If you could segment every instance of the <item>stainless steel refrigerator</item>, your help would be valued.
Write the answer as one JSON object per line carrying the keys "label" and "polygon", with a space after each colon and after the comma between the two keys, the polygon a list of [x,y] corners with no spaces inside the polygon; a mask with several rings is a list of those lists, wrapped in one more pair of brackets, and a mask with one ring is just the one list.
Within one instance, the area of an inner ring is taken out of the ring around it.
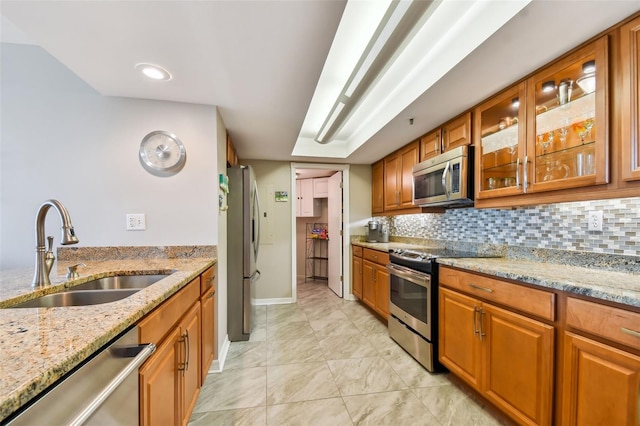
{"label": "stainless steel refrigerator", "polygon": [[227,196],[228,209],[227,218],[227,268],[228,282],[227,286],[228,298],[228,333],[230,341],[245,341],[249,339],[252,327],[252,311],[255,291],[254,286],[260,275],[256,265],[260,241],[260,208],[256,181],[253,169],[249,166],[228,167],[227,172],[229,180],[229,192]]}

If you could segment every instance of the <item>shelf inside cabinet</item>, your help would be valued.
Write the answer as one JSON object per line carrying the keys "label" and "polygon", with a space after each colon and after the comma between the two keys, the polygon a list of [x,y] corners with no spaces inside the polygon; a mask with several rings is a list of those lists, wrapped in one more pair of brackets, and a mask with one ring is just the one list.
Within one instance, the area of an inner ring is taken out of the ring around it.
{"label": "shelf inside cabinet", "polygon": [[517,147],[518,143],[518,124],[516,123],[503,129],[494,132],[482,137],[481,141],[482,145],[483,154],[486,154],[512,147]]}
{"label": "shelf inside cabinet", "polygon": [[536,182],[542,182],[570,178],[581,177],[595,174],[595,142],[592,141],[587,143],[568,147],[567,148],[536,155],[535,171]]}
{"label": "shelf inside cabinet", "polygon": [[596,94],[592,92],[563,105],[557,105],[550,109],[542,104],[536,107],[543,110],[536,115],[536,134],[540,135],[576,124],[582,122],[595,116]]}

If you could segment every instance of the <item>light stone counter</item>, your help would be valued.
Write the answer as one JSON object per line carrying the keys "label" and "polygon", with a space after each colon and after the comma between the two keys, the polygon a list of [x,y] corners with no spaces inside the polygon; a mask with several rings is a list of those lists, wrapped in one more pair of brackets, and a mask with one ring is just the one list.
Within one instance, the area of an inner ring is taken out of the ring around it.
{"label": "light stone counter", "polygon": [[[476,272],[576,294],[583,295],[627,305],[631,307],[640,308],[640,261],[637,257],[578,252],[566,252],[555,250],[528,250],[519,248],[472,244],[457,243],[447,248],[465,251],[478,252],[500,256],[496,258],[466,258],[460,259],[438,258],[438,263]],[[352,244],[382,251],[398,248],[422,250],[446,246],[442,241],[404,238],[386,243],[368,243],[356,239],[352,240]]]}
{"label": "light stone counter", "polygon": [[[60,265],[51,275],[52,287],[35,291],[31,289],[33,270],[0,271],[0,307],[4,307],[45,294],[53,292],[94,279],[107,276],[140,273],[174,273],[120,301],[98,305],[54,308],[14,308],[0,309],[0,421],[18,409],[111,340],[136,322],[216,262],[214,246],[210,253],[197,252],[178,258],[151,258],[95,260],[101,256],[89,256],[68,261],[59,261]],[[88,266],[79,268],[80,278],[70,281],[65,278],[66,266],[83,261]]]}
{"label": "light stone counter", "polygon": [[548,288],[592,297],[640,308],[640,274],[583,267],[576,266],[506,258],[443,259],[436,260],[441,264],[490,275],[522,282]]}

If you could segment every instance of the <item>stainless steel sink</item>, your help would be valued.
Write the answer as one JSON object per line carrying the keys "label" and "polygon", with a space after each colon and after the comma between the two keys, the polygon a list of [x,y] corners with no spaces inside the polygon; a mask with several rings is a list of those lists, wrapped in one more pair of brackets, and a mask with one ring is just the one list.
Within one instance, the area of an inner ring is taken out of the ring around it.
{"label": "stainless steel sink", "polygon": [[87,290],[69,291],[45,295],[16,305],[10,306],[11,308],[57,307],[80,306],[103,304],[123,299],[141,290],[137,289],[97,290]]}
{"label": "stainless steel sink", "polygon": [[124,275],[101,278],[84,283],[76,286],[70,287],[67,291],[71,292],[89,290],[107,290],[130,289],[140,289],[145,288],[154,283],[168,276],[167,274],[158,274],[154,275]]}

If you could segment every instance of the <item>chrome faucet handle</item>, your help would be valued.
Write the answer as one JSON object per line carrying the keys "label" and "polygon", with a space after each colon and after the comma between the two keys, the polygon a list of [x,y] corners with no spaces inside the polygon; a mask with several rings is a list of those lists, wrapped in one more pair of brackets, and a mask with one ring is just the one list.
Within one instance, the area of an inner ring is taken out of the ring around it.
{"label": "chrome faucet handle", "polygon": [[73,278],[77,278],[81,275],[77,272],[77,268],[81,266],[86,268],[86,264],[82,263],[77,263],[79,264],[72,265],[67,268],[67,271],[66,278],[73,279]]}
{"label": "chrome faucet handle", "polygon": [[45,253],[45,265],[47,273],[50,273],[52,269],[55,260],[55,256],[53,253],[53,243],[54,237],[52,236],[47,236],[48,244],[48,248],[46,252]]}

